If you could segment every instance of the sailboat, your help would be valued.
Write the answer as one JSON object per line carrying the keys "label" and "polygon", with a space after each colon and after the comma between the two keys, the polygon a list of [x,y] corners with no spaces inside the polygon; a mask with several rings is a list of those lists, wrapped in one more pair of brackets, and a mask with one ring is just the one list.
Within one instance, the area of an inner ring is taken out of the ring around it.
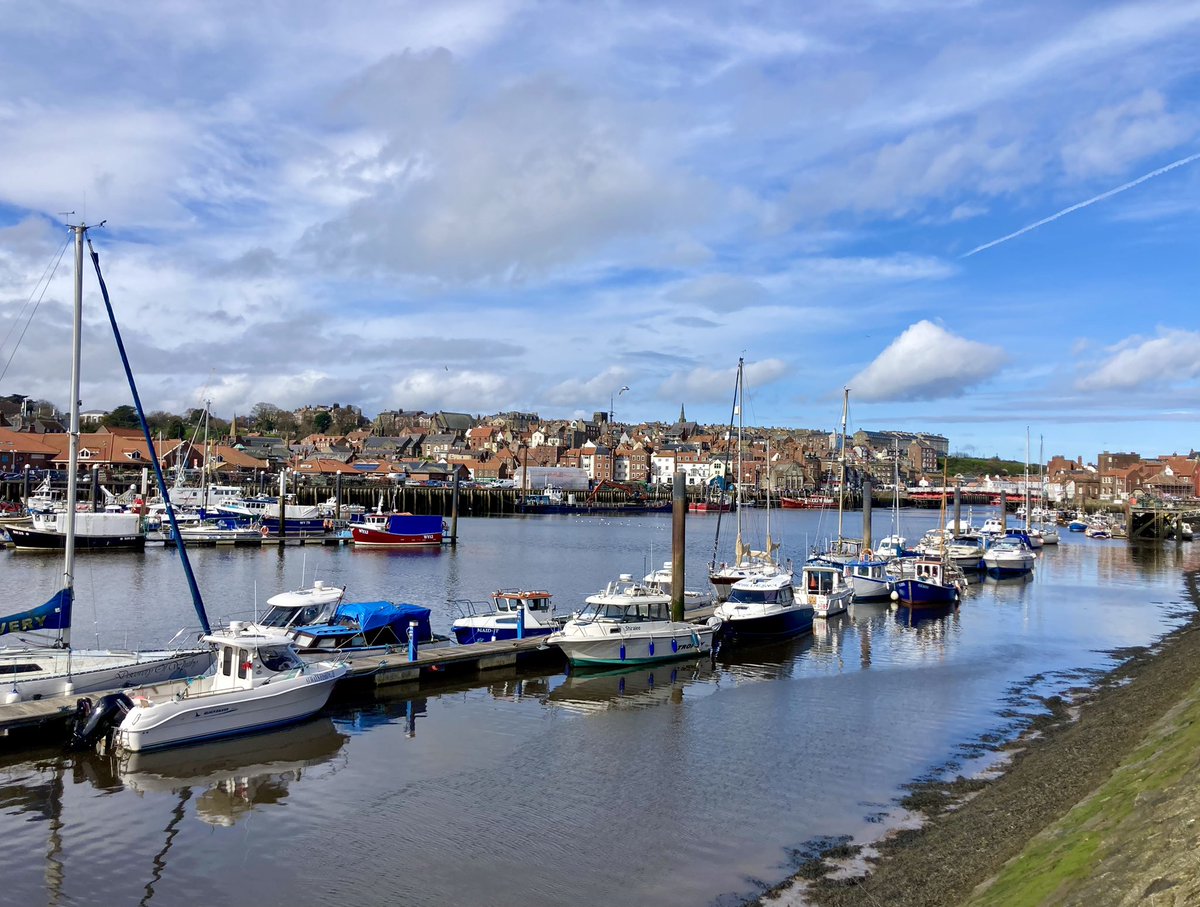
{"label": "sailboat", "polygon": [[825,552],[816,553],[809,561],[818,561],[838,565],[843,565],[858,560],[863,553],[861,539],[846,538],[843,533],[846,477],[846,435],[848,416],[848,401],[850,388],[846,387],[844,391],[843,409],[839,442],[839,457],[840,471],[838,501],[838,513],[837,536]]}
{"label": "sailboat", "polygon": [[27,611],[0,617],[0,641],[17,640],[17,646],[0,646],[0,693],[6,703],[49,696],[99,691],[194,676],[207,670],[213,661],[212,648],[132,651],[74,649],[71,645],[71,622],[73,601],[77,518],[82,515],[76,513],[80,430],[80,386],[83,241],[87,226],[71,225],[75,238],[75,287],[72,357],[68,482],[65,509],[62,513],[64,562],[62,586],[45,604]]}
{"label": "sailboat", "polygon": [[[709,575],[719,603],[729,598],[733,585],[741,580],[753,577],[785,574],[790,579],[792,571],[789,566],[780,565],[774,558],[779,545],[773,542],[770,527],[770,482],[768,478],[767,520],[765,550],[752,550],[743,543],[742,531],[743,437],[744,428],[742,415],[744,407],[744,359],[739,357],[735,381],[735,402],[734,412],[738,418],[737,446],[736,505],[735,511],[737,528],[734,564],[723,563],[718,567],[715,561],[716,555],[715,546]],[[732,435],[732,418],[730,427]]]}

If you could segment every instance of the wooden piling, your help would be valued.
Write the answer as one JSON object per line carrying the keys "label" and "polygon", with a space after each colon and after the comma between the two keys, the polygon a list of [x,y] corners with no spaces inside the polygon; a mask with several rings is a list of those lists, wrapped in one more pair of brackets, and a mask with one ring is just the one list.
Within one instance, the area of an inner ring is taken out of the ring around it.
{"label": "wooden piling", "polygon": [[457,543],[457,530],[459,506],[460,494],[460,475],[456,469],[453,480],[451,506],[450,544],[453,548]]}
{"label": "wooden piling", "polygon": [[863,550],[872,550],[872,517],[873,513],[872,484],[869,476],[865,476],[862,483],[863,507]]}
{"label": "wooden piling", "polygon": [[681,470],[677,470],[674,479],[672,505],[672,576],[671,607],[672,621],[684,621],[684,598],[686,535],[686,516],[688,509],[686,474]]}

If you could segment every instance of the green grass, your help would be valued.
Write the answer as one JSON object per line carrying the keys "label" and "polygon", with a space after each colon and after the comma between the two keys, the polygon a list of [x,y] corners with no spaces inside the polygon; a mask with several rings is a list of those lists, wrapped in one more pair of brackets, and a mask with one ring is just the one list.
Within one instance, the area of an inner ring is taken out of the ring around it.
{"label": "green grass", "polygon": [[[997,457],[986,459],[952,455],[948,457],[939,459],[939,472],[942,466],[942,459],[946,461],[947,471],[950,477],[961,474],[966,477],[989,475],[1006,474],[1014,477],[1024,475],[1025,467],[1024,463],[1008,460],[1003,460]],[[1036,472],[1036,466],[1030,469]]]}
{"label": "green grass", "polygon": [[968,902],[968,907],[1036,907],[1077,882],[1088,878],[1096,871],[1105,854],[1146,845],[1140,837],[1126,839],[1137,832],[1122,833],[1121,825],[1133,810],[1137,795],[1146,791],[1162,791],[1178,783],[1195,764],[1196,752],[1200,750],[1200,688],[1192,689],[1188,703],[1153,730],[1143,745],[1126,759],[1105,785],[1069,812],[1062,820],[1034,839],[1018,857],[1007,865],[985,891]]}

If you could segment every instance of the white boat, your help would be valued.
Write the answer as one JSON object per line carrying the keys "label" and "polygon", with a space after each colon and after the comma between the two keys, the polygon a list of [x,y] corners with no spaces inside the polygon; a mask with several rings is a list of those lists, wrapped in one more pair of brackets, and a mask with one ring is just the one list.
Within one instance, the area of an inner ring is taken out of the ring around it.
{"label": "white boat", "polygon": [[1019,537],[1007,536],[994,542],[983,555],[983,561],[988,574],[994,577],[1005,577],[1023,575],[1032,571],[1036,558],[1034,553]]}
{"label": "white boat", "polygon": [[885,600],[889,597],[891,590],[891,578],[886,569],[889,559],[876,556],[867,550],[861,558],[846,562],[843,566],[844,575],[850,583],[855,601]]}
{"label": "white boat", "polygon": [[311,716],[325,706],[335,684],[348,670],[345,664],[326,662],[307,664],[298,657],[287,636],[261,635],[234,624],[229,635],[211,635],[203,638],[217,649],[217,663],[210,673],[191,682],[184,693],[159,699],[134,694],[133,705],[116,728],[115,743],[122,751],[137,752],[192,744],[279,727]]}
{"label": "white boat", "polygon": [[843,565],[853,561],[860,561],[867,555],[861,539],[846,538],[843,533],[846,475],[846,432],[847,428],[849,387],[844,389],[843,409],[839,439],[839,454],[840,474],[838,486],[838,512],[837,537],[829,542],[824,551],[814,551],[809,562],[823,562],[835,565]]}
{"label": "white boat", "polygon": [[1057,545],[1060,541],[1060,535],[1055,524],[1047,522],[1041,528],[1040,532],[1043,545]]}
{"label": "white boat", "polygon": [[826,617],[846,611],[853,597],[853,589],[846,580],[841,566],[815,561],[811,561],[802,568],[800,584],[795,589],[797,601],[812,607],[816,617]]}
{"label": "white boat", "polygon": [[526,636],[548,635],[559,628],[551,593],[543,590],[503,589],[492,593],[491,607],[469,600],[454,600],[449,603],[459,616],[453,622],[451,630],[457,642],[462,645],[510,639]]}
{"label": "white boat", "polygon": [[[986,548],[982,536],[963,536],[950,539],[944,544],[944,558],[964,571],[976,571],[981,569]],[[933,551],[925,553],[936,554],[940,552]]]}
{"label": "white boat", "polygon": [[715,608],[714,616],[721,621],[718,644],[751,644],[785,639],[811,631],[815,610],[809,603],[798,601],[793,587],[791,574],[779,572],[773,575],[754,576],[740,581],[732,586],[729,598]]}
{"label": "white boat", "polygon": [[17,646],[0,646],[0,695],[7,704],[47,696],[108,690],[200,674],[212,663],[213,653],[209,647],[132,651],[74,649],[71,645],[71,617],[73,608],[77,520],[121,515],[76,513],[79,453],[81,337],[79,327],[82,322],[82,280],[83,240],[86,226],[71,226],[75,236],[76,270],[67,491],[63,512],[54,515],[56,526],[61,518],[61,547],[64,552],[63,586],[47,603],[29,610],[0,617],[0,640],[17,640]]}
{"label": "white boat", "polygon": [[330,586],[318,579],[309,587],[278,593],[267,600],[269,608],[265,614],[252,621],[241,620],[236,622],[242,627],[251,629],[263,634],[285,634],[293,628],[316,623],[343,599],[346,587]]}
{"label": "white boat", "polygon": [[979,531],[982,536],[989,538],[993,538],[1003,536],[1006,530],[1003,520],[997,517],[989,517],[983,524]]}
{"label": "white boat", "polygon": [[584,608],[565,623],[562,629],[547,637],[547,643],[559,646],[573,666],[642,665],[707,654],[711,652],[714,633],[721,623],[715,617],[704,623],[671,620],[671,597],[635,582],[630,574],[623,574],[598,594],[587,597]]}
{"label": "white boat", "polygon": [[[673,561],[665,561],[661,568],[646,574],[643,579],[643,583],[652,590],[669,595],[672,594],[673,578]],[[715,597],[713,593],[685,589],[683,593],[685,610],[689,610],[713,604]]]}

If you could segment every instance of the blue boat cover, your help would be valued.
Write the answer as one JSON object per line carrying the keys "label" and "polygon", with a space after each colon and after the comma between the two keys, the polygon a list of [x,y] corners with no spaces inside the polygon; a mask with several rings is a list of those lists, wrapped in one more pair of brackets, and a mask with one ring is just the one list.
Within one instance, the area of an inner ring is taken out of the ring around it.
{"label": "blue boat cover", "polygon": [[72,595],[71,591],[64,588],[43,605],[28,611],[0,617],[0,636],[10,633],[60,629],[65,629],[70,626]]}
{"label": "blue boat cover", "polygon": [[443,530],[443,524],[442,517],[437,515],[430,516],[399,514],[393,514],[388,518],[386,531],[393,534],[408,535],[441,534]]}
{"label": "blue boat cover", "polygon": [[414,620],[417,624],[417,640],[427,640],[431,638],[430,609],[412,604],[377,601],[373,602],[343,603],[338,606],[334,618],[334,623],[353,621],[365,634],[390,626],[400,640],[407,638],[408,624]]}

